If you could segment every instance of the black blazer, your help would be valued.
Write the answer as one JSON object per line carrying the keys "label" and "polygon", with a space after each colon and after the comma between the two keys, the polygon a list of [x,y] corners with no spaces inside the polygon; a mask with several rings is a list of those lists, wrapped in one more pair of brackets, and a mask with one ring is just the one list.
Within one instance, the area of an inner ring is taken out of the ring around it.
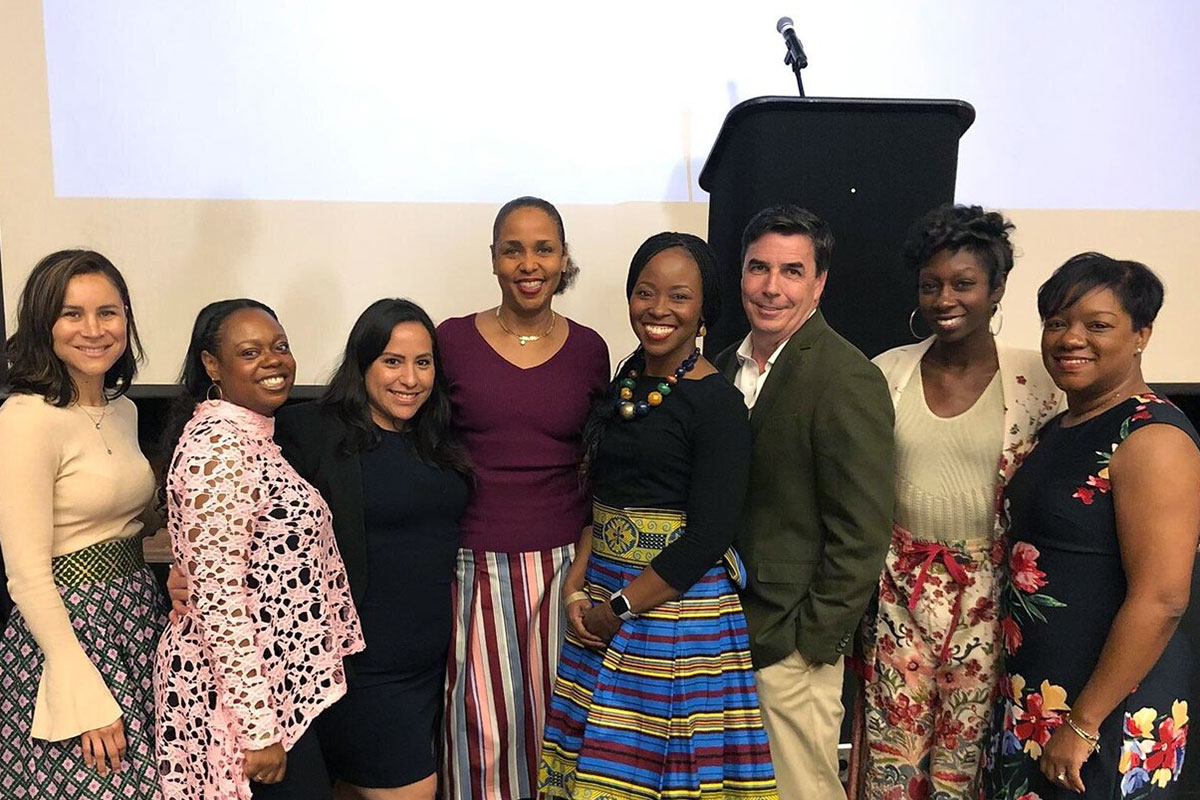
{"label": "black blazer", "polygon": [[274,438],[286,458],[302,477],[318,490],[331,510],[336,541],[345,565],[352,595],[356,603],[361,602],[367,582],[366,538],[363,511],[362,471],[358,454],[346,456],[340,448],[347,431],[347,426],[335,415],[324,410],[313,401],[283,407],[276,412]]}

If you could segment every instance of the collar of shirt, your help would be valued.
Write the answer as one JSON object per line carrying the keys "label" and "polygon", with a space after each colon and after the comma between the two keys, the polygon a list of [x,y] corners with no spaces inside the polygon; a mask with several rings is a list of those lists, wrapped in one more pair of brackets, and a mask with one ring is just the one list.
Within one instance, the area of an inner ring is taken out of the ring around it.
{"label": "collar of shirt", "polygon": [[[736,353],[739,364],[734,383],[742,392],[748,410],[752,410],[768,374],[781,352],[790,340],[791,336],[781,342],[768,358],[764,367],[760,370],[752,354],[752,332],[745,337]],[[805,319],[801,327],[816,313],[816,306]]]}
{"label": "collar of shirt", "polygon": [[765,381],[775,361],[789,340],[784,340],[767,360],[766,364],[761,370],[752,355],[752,346],[749,334],[745,339],[736,352],[739,364],[734,383],[742,393],[748,411],[753,409]]}

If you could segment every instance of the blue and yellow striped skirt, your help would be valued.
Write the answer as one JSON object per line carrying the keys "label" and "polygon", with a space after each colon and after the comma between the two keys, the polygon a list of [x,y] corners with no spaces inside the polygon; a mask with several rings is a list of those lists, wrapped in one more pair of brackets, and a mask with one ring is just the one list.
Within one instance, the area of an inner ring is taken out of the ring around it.
{"label": "blue and yellow striped skirt", "polygon": [[[731,575],[740,576],[740,562],[732,549],[682,595],[624,623],[603,652],[587,649],[569,629],[547,718],[538,790],[548,796],[590,800],[656,799],[689,800],[777,800],[775,780],[755,687],[745,618]],[[586,588],[593,602],[606,602],[611,593],[632,581],[660,551],[687,531],[683,513],[656,509],[618,509],[594,505],[592,551],[586,570]]]}

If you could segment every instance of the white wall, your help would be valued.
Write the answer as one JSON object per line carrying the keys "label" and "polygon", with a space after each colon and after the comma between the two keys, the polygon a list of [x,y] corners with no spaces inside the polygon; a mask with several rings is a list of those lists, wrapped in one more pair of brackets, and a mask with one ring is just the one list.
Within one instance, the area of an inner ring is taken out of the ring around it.
{"label": "white wall", "polygon": [[958,199],[1004,208],[1016,222],[1019,257],[1005,304],[1005,339],[1036,347],[1035,287],[1067,256],[1088,248],[1145,261],[1163,275],[1169,297],[1145,363],[1152,381],[1197,381],[1189,319],[1200,295],[1192,254],[1200,251],[1200,109],[1188,101],[1200,54],[1185,37],[1200,15],[1200,6],[1165,2],[1044,4],[1025,0],[998,6],[938,0],[775,7],[766,3],[616,2],[586,17],[557,3],[457,4],[453,13],[472,22],[456,28],[449,12],[361,2],[245,3],[166,4],[137,1],[7,0],[0,30],[0,240],[9,320],[24,276],[42,254],[67,246],[91,246],[108,254],[128,276],[149,355],[142,381],[173,381],[194,313],[206,301],[245,293],[276,306],[292,337],[304,383],[324,377],[356,313],[380,295],[409,295],[439,319],[493,305],[498,299],[486,252],[497,204],[517,194],[540,193],[561,206],[571,246],[584,269],[579,286],[555,302],[557,309],[601,331],[616,356],[632,346],[622,296],[627,259],[645,236],[667,228],[704,234],[708,211],[695,180],[725,111],[741,98],[795,92],[773,21],[784,12],[794,16],[813,65],[804,76],[810,94],[857,96],[954,96],[974,103],[979,119],[962,141]]}

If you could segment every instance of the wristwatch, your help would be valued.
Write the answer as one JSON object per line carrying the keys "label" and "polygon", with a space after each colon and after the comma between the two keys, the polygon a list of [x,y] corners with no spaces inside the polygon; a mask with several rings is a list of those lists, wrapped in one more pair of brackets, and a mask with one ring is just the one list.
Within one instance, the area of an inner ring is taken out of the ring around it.
{"label": "wristwatch", "polygon": [[618,589],[610,596],[609,605],[614,614],[620,619],[624,621],[632,620],[637,616],[633,611],[628,598],[623,595],[622,591]]}

